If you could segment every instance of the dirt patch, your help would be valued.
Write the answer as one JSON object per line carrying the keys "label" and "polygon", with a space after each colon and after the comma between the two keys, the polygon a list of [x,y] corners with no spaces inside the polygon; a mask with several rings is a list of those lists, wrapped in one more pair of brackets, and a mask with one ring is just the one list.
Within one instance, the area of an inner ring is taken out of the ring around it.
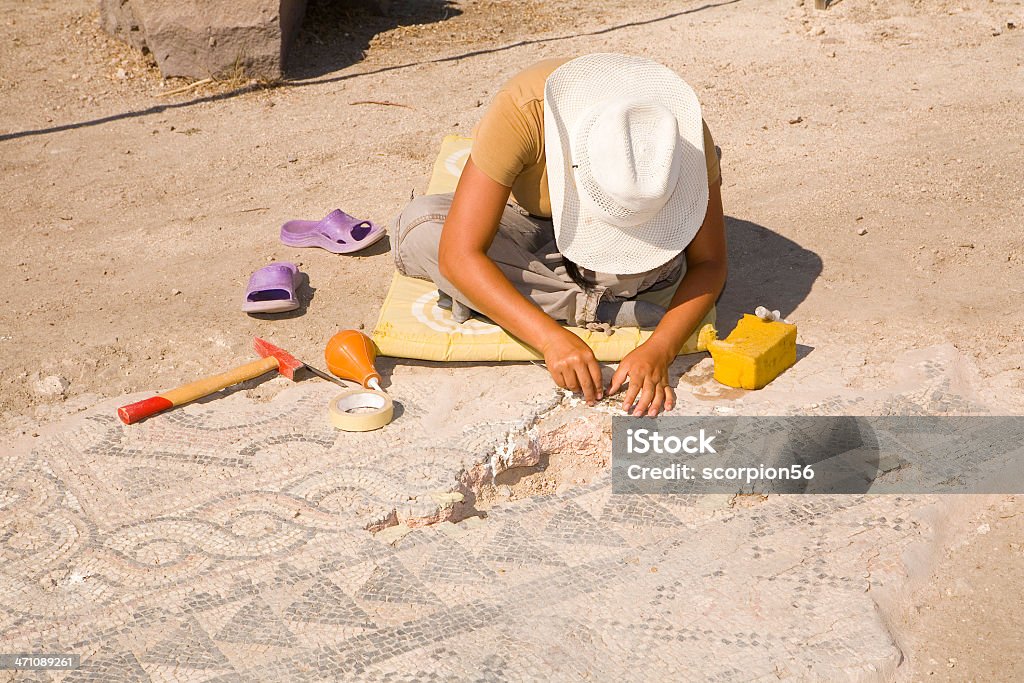
{"label": "dirt patch", "polygon": [[1018,497],[1008,497],[975,520],[961,541],[944,552],[926,586],[911,598],[909,607],[895,626],[907,655],[909,666],[905,680],[964,681],[1020,680],[1024,673],[1024,661],[1020,656],[1021,635],[1024,631],[1024,517]]}
{"label": "dirt patch", "polygon": [[484,474],[470,473],[465,479],[477,510],[485,511],[494,505],[563,492],[567,488],[588,484],[599,474],[610,467],[611,441],[611,421],[608,415],[578,408],[559,409],[536,425],[530,432],[531,446],[536,454],[536,464],[505,469],[492,478]]}

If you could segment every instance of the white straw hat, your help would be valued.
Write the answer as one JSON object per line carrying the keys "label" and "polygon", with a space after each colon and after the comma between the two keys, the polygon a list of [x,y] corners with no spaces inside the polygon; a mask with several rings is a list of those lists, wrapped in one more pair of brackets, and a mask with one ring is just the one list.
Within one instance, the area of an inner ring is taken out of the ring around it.
{"label": "white straw hat", "polygon": [[593,54],[571,60],[554,71],[546,81],[544,96],[545,142],[548,181],[556,243],[562,255],[584,268],[608,274],[634,274],[654,269],[675,257],[690,243],[703,222],[709,200],[701,108],[691,87],[667,67],[648,59],[617,54]]}

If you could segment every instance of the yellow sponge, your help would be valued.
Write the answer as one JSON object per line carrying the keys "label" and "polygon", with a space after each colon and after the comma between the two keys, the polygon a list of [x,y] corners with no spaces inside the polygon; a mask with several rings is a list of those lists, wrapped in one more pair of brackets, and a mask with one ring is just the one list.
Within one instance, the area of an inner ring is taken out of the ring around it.
{"label": "yellow sponge", "polygon": [[746,389],[758,389],[765,386],[796,362],[796,325],[778,321],[766,321],[754,315],[746,314],[738,323],[736,327],[725,340],[717,340],[715,329],[708,324],[701,329],[698,338],[698,349],[710,351],[714,362],[714,378],[724,385]]}

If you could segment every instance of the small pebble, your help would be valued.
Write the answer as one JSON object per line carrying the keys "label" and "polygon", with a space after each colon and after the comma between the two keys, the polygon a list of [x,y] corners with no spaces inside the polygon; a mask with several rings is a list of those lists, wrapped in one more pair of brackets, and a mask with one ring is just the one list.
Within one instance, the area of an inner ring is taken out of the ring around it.
{"label": "small pebble", "polygon": [[868,229],[861,227],[863,228],[861,228],[857,230],[857,235],[862,236],[866,235],[868,231],[866,230]]}
{"label": "small pebble", "polygon": [[181,290],[177,289],[172,289],[172,295],[176,296],[181,294],[182,293]]}
{"label": "small pebble", "polygon": [[288,163],[294,163],[298,161],[298,157],[296,156],[292,156],[287,159]]}

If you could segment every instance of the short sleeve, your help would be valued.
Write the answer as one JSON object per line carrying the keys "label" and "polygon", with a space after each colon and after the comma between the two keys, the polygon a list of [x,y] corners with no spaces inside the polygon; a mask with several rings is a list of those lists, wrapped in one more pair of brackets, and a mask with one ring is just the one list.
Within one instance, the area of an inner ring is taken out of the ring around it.
{"label": "short sleeve", "polygon": [[539,155],[536,146],[539,135],[538,131],[532,130],[530,119],[515,103],[513,97],[504,89],[496,95],[474,131],[471,155],[474,164],[486,175],[503,186],[511,187],[526,165],[534,162]]}
{"label": "short sleeve", "polygon": [[713,138],[706,122],[703,122],[703,127],[704,147],[709,187],[720,181],[721,177],[720,161],[717,152]]}

